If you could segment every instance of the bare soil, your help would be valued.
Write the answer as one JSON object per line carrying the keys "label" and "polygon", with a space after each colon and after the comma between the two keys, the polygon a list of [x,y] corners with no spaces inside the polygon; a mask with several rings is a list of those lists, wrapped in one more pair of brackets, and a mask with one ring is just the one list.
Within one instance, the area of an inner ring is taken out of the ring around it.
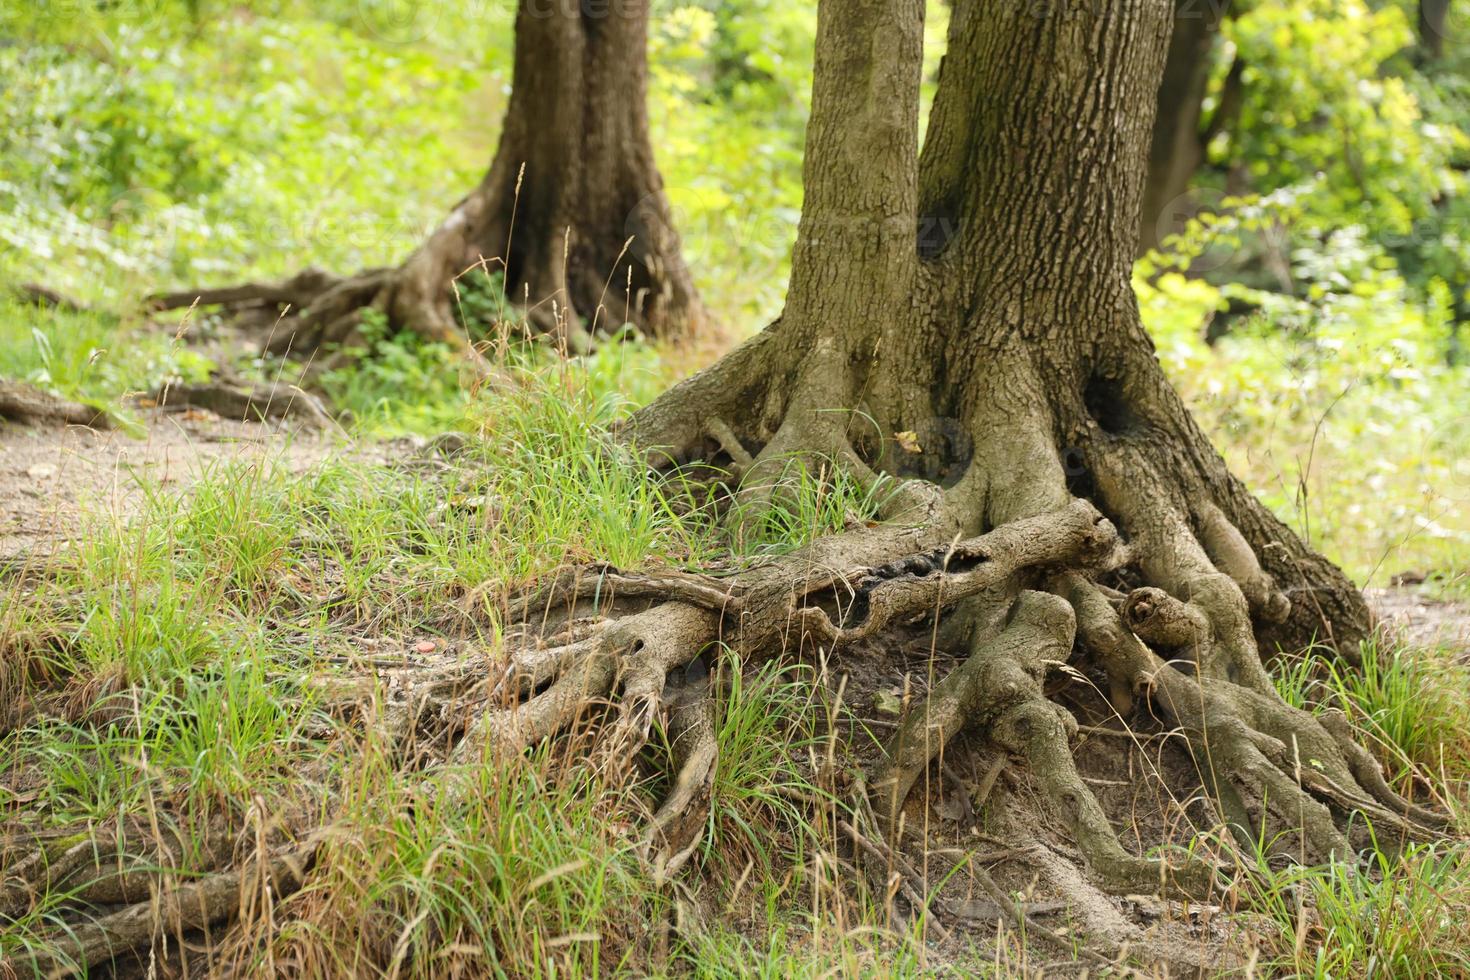
{"label": "bare soil", "polygon": [[1470,604],[1427,594],[1422,587],[1405,585],[1382,589],[1370,589],[1367,593],[1371,606],[1391,636],[1399,637],[1407,645],[1419,648],[1445,647],[1463,661],[1470,661]]}
{"label": "bare soil", "polygon": [[145,419],[146,431],[140,438],[117,429],[101,431],[79,426],[24,426],[0,423],[0,560],[13,561],[52,554],[82,531],[85,513],[127,518],[144,498],[144,487],[186,488],[216,464],[237,460],[266,458],[297,473],[350,446],[343,435],[296,427],[280,427],[224,419],[211,412],[193,409],[183,412],[154,411]]}

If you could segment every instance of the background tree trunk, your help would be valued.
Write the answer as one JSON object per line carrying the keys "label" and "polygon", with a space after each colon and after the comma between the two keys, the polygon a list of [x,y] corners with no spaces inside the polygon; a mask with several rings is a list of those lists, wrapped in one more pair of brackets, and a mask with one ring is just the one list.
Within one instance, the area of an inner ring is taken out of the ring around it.
{"label": "background tree trunk", "polygon": [[454,211],[405,266],[411,283],[401,291],[405,314],[446,289],[449,278],[484,259],[505,273],[507,297],[526,306],[545,328],[575,338],[582,317],[588,329],[613,329],[626,319],[654,336],[674,337],[698,328],[705,316],[685,263],[650,141],[646,108],[648,7],[645,1],[601,5],[577,0],[521,0],[517,14],[513,87],[496,156],[482,183]]}
{"label": "background tree trunk", "polygon": [[1437,60],[1443,56],[1443,52],[1447,18],[1450,0],[1420,0],[1418,7],[1418,34],[1421,47],[1430,59]]}
{"label": "background tree trunk", "polygon": [[[1230,110],[1224,97],[1213,116],[1209,134],[1202,130],[1203,108],[1213,61],[1213,51],[1229,5],[1195,0],[1175,0],[1175,21],[1158,96],[1158,106],[1150,145],[1139,238],[1139,254],[1157,246],[1166,235],[1178,229],[1179,217],[1169,212],[1189,189],[1189,183],[1204,161],[1207,145]],[[1226,91],[1238,86],[1240,65],[1231,66],[1237,86],[1227,83]]]}
{"label": "background tree trunk", "polygon": [[531,329],[574,351],[587,348],[597,334],[630,322],[654,337],[677,338],[699,331],[708,320],[684,261],[649,136],[646,105],[648,5],[644,0],[605,4],[582,0],[521,0],[517,14],[512,92],[495,158],[481,182],[398,268],[369,270],[344,279],[311,269],[283,282],[204,291],[190,290],[151,298],[153,307],[225,306],[271,328],[268,351],[307,354],[326,344],[351,345],[364,308],[378,309],[392,325],[460,346],[468,344],[456,292],[475,270],[503,274],[504,300],[522,306]]}

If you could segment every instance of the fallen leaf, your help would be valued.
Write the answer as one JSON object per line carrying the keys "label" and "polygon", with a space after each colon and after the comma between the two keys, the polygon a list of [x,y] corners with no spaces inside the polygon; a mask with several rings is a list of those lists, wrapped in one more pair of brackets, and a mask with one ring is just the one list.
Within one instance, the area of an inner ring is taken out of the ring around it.
{"label": "fallen leaf", "polygon": [[894,437],[901,449],[908,453],[917,454],[923,452],[919,443],[916,432],[912,431],[902,431],[895,433]]}

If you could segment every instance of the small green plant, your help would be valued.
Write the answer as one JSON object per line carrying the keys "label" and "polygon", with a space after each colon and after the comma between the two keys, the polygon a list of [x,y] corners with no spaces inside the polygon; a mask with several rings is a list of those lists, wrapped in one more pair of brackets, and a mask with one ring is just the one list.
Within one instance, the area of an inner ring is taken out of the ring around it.
{"label": "small green plant", "polygon": [[446,344],[430,341],[411,331],[391,331],[385,314],[377,309],[364,310],[358,331],[361,341],[348,349],[351,363],[324,373],[321,384],[333,404],[345,413],[363,432],[389,435],[407,432],[436,432],[461,426],[468,395],[461,378],[461,366],[458,356]]}
{"label": "small green plant", "polygon": [[1265,915],[1276,931],[1269,941],[1276,955],[1266,966],[1290,975],[1336,980],[1357,977],[1431,978],[1466,975],[1470,970],[1470,922],[1460,912],[1470,900],[1470,855],[1462,844],[1446,845],[1414,845],[1398,856],[1373,848],[1368,869],[1337,862],[1324,866],[1273,865],[1261,851],[1239,884],[1249,907]]}
{"label": "small green plant", "polygon": [[750,507],[754,518],[747,521],[741,511],[748,506],[738,501],[728,521],[736,530],[735,550],[747,553],[783,553],[798,548],[819,536],[874,521],[894,489],[886,476],[867,486],[852,476],[847,468],[819,461],[814,464],[802,457],[787,460],[772,484],[769,502],[762,500]]}
{"label": "small green plant", "polygon": [[520,314],[515,305],[518,298],[506,295],[504,273],[501,269],[490,270],[479,265],[458,278],[454,284],[456,310],[461,326],[472,341],[495,340],[515,333]]}
{"label": "small green plant", "polygon": [[821,708],[809,667],[768,664],[746,677],[738,661],[722,659],[714,683],[722,689],[715,737],[719,752],[711,794],[708,824],[703,850],[704,858],[736,874],[752,859],[767,873],[779,866],[798,865],[820,837],[811,825],[810,802],[827,797],[801,766],[812,764],[822,745],[813,725]]}

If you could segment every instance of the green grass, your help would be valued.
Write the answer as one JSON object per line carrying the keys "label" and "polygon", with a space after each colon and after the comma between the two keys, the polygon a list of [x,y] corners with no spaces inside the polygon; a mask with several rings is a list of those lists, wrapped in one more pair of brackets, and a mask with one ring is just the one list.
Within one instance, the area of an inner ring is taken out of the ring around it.
{"label": "green grass", "polygon": [[271,955],[292,957],[331,976],[400,971],[409,976],[440,976],[445,969],[526,976],[595,975],[644,962],[649,950],[635,939],[642,924],[660,917],[664,901],[640,871],[626,821],[630,805],[626,789],[606,782],[588,768],[552,757],[550,749],[526,759],[428,778],[395,774],[375,758],[356,766],[343,777],[350,789],[341,817],[343,832],[324,860],[325,872],[287,904],[292,923],[277,939]]}
{"label": "green grass", "polygon": [[1361,667],[1348,666],[1331,654],[1310,651],[1295,660],[1285,659],[1274,675],[1277,687],[1288,703],[1314,711],[1331,708],[1343,711],[1384,766],[1390,781],[1412,798],[1430,788],[1440,804],[1461,800],[1470,770],[1470,723],[1464,706],[1470,702],[1470,676],[1448,651],[1387,648],[1372,640],[1361,645]]}
{"label": "green grass", "polygon": [[771,483],[769,499],[754,505],[737,502],[730,522],[737,530],[732,546],[739,552],[754,554],[778,554],[797,549],[817,537],[874,521],[894,490],[894,482],[883,476],[872,485],[865,485],[843,468],[823,459],[792,458],[785,461]]}
{"label": "green grass", "polygon": [[[76,546],[0,594],[6,703],[37,697],[53,714],[0,737],[0,770],[24,798],[28,827],[62,829],[143,814],[165,826],[202,827],[213,814],[267,811],[307,823],[341,821],[311,886],[262,919],[247,917],[237,953],[260,970],[290,958],[310,973],[432,975],[451,968],[519,976],[638,974],[921,975],[935,966],[919,927],[898,934],[887,928],[881,899],[854,892],[848,871],[832,864],[841,796],[834,782],[830,679],[800,666],[716,671],[720,753],[705,838],[692,866],[728,919],[647,942],[650,927],[693,912],[650,884],[636,858],[637,832],[666,785],[656,744],[635,771],[606,771],[588,763],[575,733],[529,757],[471,771],[422,773],[402,768],[370,723],[379,709],[370,698],[350,717],[325,713],[320,687],[340,670],[331,661],[444,633],[493,650],[501,595],[567,562],[599,560],[630,567],[700,565],[736,545],[692,487],[655,478],[607,433],[630,405],[615,392],[638,350],[611,348],[591,360],[520,362],[508,384],[466,399],[466,446],[451,458],[404,447],[386,464],[345,451],[298,474],[287,471],[270,451],[205,468],[187,492],[143,483],[138,512],[125,519],[98,517]],[[1458,850],[1412,851],[1402,865],[1377,856],[1370,873],[1354,877],[1339,869],[1258,869],[1238,887],[1275,930],[1263,935],[1284,968],[1337,974],[1384,962],[1404,976],[1455,963],[1456,920],[1427,918],[1431,895],[1458,902],[1466,887]],[[1346,709],[1403,787],[1457,799],[1467,768],[1463,674],[1435,655],[1366,648],[1364,672],[1342,672],[1323,657],[1306,657],[1281,683],[1291,701]],[[875,495],[801,470],[788,484],[767,539],[743,545],[754,553],[872,517]],[[55,928],[63,893],[45,897],[0,939],[0,951],[13,952]],[[1015,965],[1005,942],[970,965],[1002,975]],[[1365,931],[1362,916],[1391,923],[1394,933]]]}
{"label": "green grass", "polygon": [[1241,877],[1239,897],[1250,910],[1265,917],[1261,966],[1278,975],[1320,978],[1464,976],[1470,969],[1470,920],[1462,913],[1470,899],[1470,848],[1458,845],[1414,845],[1399,856],[1373,851],[1367,870],[1336,863],[1326,866],[1274,866],[1263,856]]}
{"label": "green grass", "polygon": [[199,381],[208,376],[212,362],[170,332],[102,312],[77,313],[41,308],[11,297],[0,282],[0,376],[25,380],[65,397],[116,410],[125,395],[149,395],[171,380]]}

